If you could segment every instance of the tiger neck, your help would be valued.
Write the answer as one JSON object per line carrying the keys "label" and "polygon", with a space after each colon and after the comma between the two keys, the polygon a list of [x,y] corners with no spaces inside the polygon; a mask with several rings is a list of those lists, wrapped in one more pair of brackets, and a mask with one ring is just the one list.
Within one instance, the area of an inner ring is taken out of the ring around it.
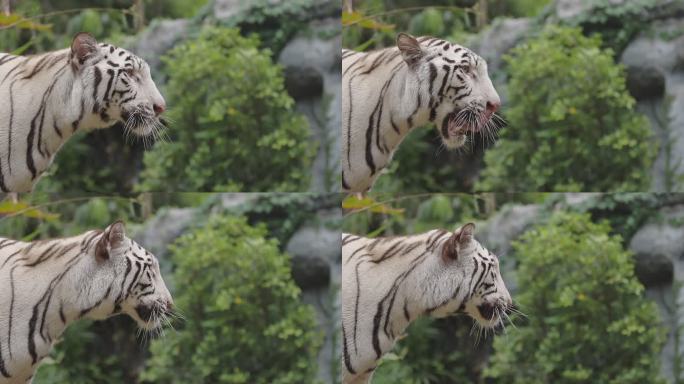
{"label": "tiger neck", "polygon": [[82,86],[80,80],[75,72],[69,66],[61,77],[46,104],[46,108],[45,117],[50,116],[50,120],[46,119],[43,129],[43,150],[49,154],[53,154],[72,136],[80,129],[88,128],[86,123],[90,118],[92,107],[92,103],[86,94],[86,90]]}
{"label": "tiger neck", "polygon": [[[373,272],[378,275],[387,276],[387,281],[394,282],[400,280],[402,274],[395,271],[409,271],[402,283],[398,286],[393,305],[389,314],[386,337],[393,342],[402,337],[407,327],[414,321],[423,316],[435,316],[435,309],[443,309],[443,304],[450,303],[450,307],[457,306],[463,302],[465,293],[451,287],[444,287],[443,280],[438,276],[443,267],[442,262],[437,256],[445,241],[449,238],[450,232],[441,230],[434,230],[424,234],[395,240],[401,244],[406,242],[405,248],[397,247],[395,242],[377,242],[378,246],[373,247],[374,260],[381,269]],[[388,264],[386,269],[383,264],[392,260],[401,263],[401,267]],[[461,284],[461,279],[452,279],[456,287]],[[453,291],[458,293],[454,298]]]}
{"label": "tiger neck", "polygon": [[49,161],[65,142],[79,130],[88,130],[96,128],[103,128],[111,124],[108,119],[104,120],[100,115],[94,112],[100,108],[93,96],[93,90],[96,84],[89,84],[93,81],[83,81],[83,77],[91,76],[91,73],[79,73],[68,64],[64,67],[59,69],[55,74],[57,79],[45,103],[45,111],[40,115],[44,118],[39,122],[42,126],[40,140],[35,146],[34,150],[40,155],[37,160],[43,159]]}
{"label": "tiger neck", "polygon": [[386,105],[389,109],[389,127],[386,131],[386,137],[385,141],[392,151],[400,144],[413,128],[422,126],[430,122],[430,111],[428,107],[429,98],[418,79],[416,75],[409,70],[408,66],[403,65],[398,71],[395,77],[397,79],[392,81],[389,86],[389,94],[397,95],[398,99],[386,98]]}
{"label": "tiger neck", "polygon": [[[380,290],[388,295],[385,301],[383,311],[390,309],[388,316],[382,316],[380,326],[380,336],[385,338],[390,342],[386,345],[390,350],[395,341],[403,337],[406,329],[413,321],[428,313],[428,307],[424,302],[424,289],[423,278],[429,273],[430,269],[426,269],[426,264],[430,262],[429,258],[434,256],[428,247],[434,247],[437,242],[429,243],[432,238],[424,234],[407,238],[398,238],[393,241],[379,242],[372,249],[372,256],[375,267],[372,274],[385,277],[387,283],[402,281],[396,288],[396,293],[392,293],[392,286],[386,285]],[[402,278],[403,271],[412,270]],[[413,263],[422,258],[426,258],[423,262]],[[404,246],[396,246],[404,243],[409,244]]]}
{"label": "tiger neck", "polygon": [[[24,269],[29,272],[33,269],[52,272],[45,280],[47,284],[39,290],[21,290],[16,286],[14,295],[26,296],[32,302],[36,302],[35,306],[26,306],[26,312],[21,318],[28,319],[29,353],[33,359],[35,350],[35,359],[39,360],[48,354],[53,344],[62,334],[68,326],[87,315],[83,310],[96,301],[97,294],[92,292],[94,287],[91,279],[82,276],[92,276],[92,270],[95,262],[90,260],[87,249],[92,246],[99,233],[93,231],[74,238],[28,245]],[[35,297],[30,297],[31,292],[46,292],[45,296],[38,298],[37,303]]]}

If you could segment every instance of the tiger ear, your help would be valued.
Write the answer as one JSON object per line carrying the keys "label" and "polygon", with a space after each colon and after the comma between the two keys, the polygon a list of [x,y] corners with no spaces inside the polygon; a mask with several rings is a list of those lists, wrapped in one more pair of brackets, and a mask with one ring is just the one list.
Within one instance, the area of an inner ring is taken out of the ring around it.
{"label": "tiger ear", "polygon": [[467,223],[456,230],[446,242],[443,247],[442,252],[442,256],[445,261],[454,260],[458,259],[458,252],[460,248],[465,246],[473,240],[473,234],[475,227],[475,223]]}
{"label": "tiger ear", "polygon": [[471,241],[472,241],[475,228],[475,224],[471,222],[464,225],[455,231],[454,236],[456,237],[456,241],[461,245],[465,245]]}
{"label": "tiger ear", "polygon": [[99,261],[109,260],[111,251],[121,246],[125,238],[125,226],[122,221],[117,221],[105,229],[96,246],[95,254]]}
{"label": "tiger ear", "polygon": [[399,33],[397,37],[396,42],[397,46],[401,52],[404,59],[410,68],[415,68],[422,58],[424,57],[425,53],[416,38],[408,34],[404,33]]}
{"label": "tiger ear", "polygon": [[96,40],[91,34],[84,32],[80,32],[74,36],[71,46],[71,55],[70,57],[73,65],[77,68],[83,65],[86,60],[99,54],[98,44]]}

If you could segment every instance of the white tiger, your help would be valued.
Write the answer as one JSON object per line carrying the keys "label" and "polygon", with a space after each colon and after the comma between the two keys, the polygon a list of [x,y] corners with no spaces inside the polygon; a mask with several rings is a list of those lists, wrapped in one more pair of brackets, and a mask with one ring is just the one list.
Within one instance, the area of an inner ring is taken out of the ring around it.
{"label": "white tiger", "polygon": [[74,37],[71,48],[33,56],[17,56],[0,53],[0,192],[29,192],[39,177],[49,166],[60,147],[78,130],[88,130],[108,127],[119,121],[125,124],[126,129],[141,137],[155,133],[162,126],[158,117],[166,108],[164,100],[151,78],[148,65],[140,58],[125,50],[108,44],[100,44],[88,33],[79,33]]}
{"label": "white tiger", "polygon": [[430,37],[415,38],[402,32],[397,38],[397,46],[367,53],[344,50],[342,54],[343,88],[343,125],[342,188],[347,193],[362,193],[370,190],[380,171],[388,165],[396,149],[412,128],[432,122],[436,125],[445,147],[456,148],[465,144],[467,134],[492,129],[497,122],[492,118],[500,106],[500,99],[489,78],[485,60],[466,48],[443,40]]}
{"label": "white tiger", "polygon": [[471,316],[483,327],[493,327],[502,322],[512,308],[512,300],[500,274],[498,258],[481,245],[473,237],[474,224],[468,223],[454,232],[435,230],[412,236],[379,238],[373,239],[347,234],[342,236],[342,320],[344,372],[342,381],[346,384],[369,383],[380,358],[391,349],[412,321],[423,315],[443,317],[458,313],[465,313]]}
{"label": "white tiger", "polygon": [[134,318],[140,327],[147,330],[158,329],[173,307],[172,298],[162,279],[157,259],[139,245],[125,235],[124,225],[118,221],[103,231],[90,231],[75,237],[27,243],[0,238],[0,334],[0,384],[30,383],[40,361],[49,354],[52,346],[68,325],[82,318],[103,319],[116,314],[124,313]]}

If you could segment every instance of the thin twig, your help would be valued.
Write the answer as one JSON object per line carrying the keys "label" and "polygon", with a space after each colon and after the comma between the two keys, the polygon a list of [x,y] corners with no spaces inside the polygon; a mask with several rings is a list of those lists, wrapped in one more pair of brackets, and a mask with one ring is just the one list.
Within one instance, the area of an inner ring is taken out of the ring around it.
{"label": "thin twig", "polygon": [[0,217],[0,221],[2,221],[13,217],[18,216],[31,211],[40,210],[47,207],[56,205],[90,200],[96,198],[112,199],[117,200],[121,200],[131,202],[135,202],[136,198],[131,198],[116,196],[91,196],[87,197],[83,197],[64,199],[31,206],[20,210]]}
{"label": "thin twig", "polygon": [[350,215],[360,213],[383,205],[408,199],[417,198],[431,197],[435,195],[448,196],[473,196],[479,199],[485,200],[485,195],[490,193],[478,193],[472,194],[460,192],[454,192],[452,193],[424,193],[404,195],[387,200],[378,202],[358,209],[352,210],[343,216],[347,217]]}
{"label": "thin twig", "polygon": [[406,12],[421,11],[426,8],[430,8],[448,10],[463,10],[467,12],[471,12],[476,13],[473,7],[442,6],[434,5],[436,6],[419,6],[400,8],[378,13],[365,16],[359,19],[342,26],[343,28],[355,25],[363,21],[379,17],[391,15]]}
{"label": "thin twig", "polygon": [[130,9],[109,8],[105,7],[95,7],[91,8],[81,8],[65,10],[55,11],[42,14],[34,16],[23,18],[13,23],[9,24],[5,26],[0,26],[0,30],[10,29],[18,25],[27,21],[40,19],[52,17],[60,15],[67,14],[79,13],[83,11],[88,10],[99,12],[109,12],[113,11],[118,12],[129,15],[134,15],[134,12]]}

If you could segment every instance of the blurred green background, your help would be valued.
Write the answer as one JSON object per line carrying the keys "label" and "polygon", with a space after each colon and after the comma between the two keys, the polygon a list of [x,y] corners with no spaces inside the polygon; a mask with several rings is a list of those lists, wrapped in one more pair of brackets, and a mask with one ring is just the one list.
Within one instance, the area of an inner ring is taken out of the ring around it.
{"label": "blurred green background", "polygon": [[0,202],[0,232],[1,236],[29,241],[74,235],[93,229],[102,229],[117,219],[127,224],[127,234],[158,258],[165,281],[169,287],[181,317],[156,338],[138,331],[133,320],[126,316],[118,316],[101,322],[79,321],[67,329],[61,340],[41,365],[33,383],[54,383],[96,384],[105,383],[326,383],[336,380],[339,360],[337,350],[338,312],[335,299],[339,290],[340,230],[340,197],[332,194],[142,194],[132,198],[113,197],[69,198],[14,204],[9,201]]}
{"label": "blurred green background", "polygon": [[437,228],[454,230],[469,221],[476,222],[475,239],[499,257],[502,274],[516,304],[524,316],[515,315],[505,329],[478,341],[471,318],[460,316],[436,320],[423,317],[408,327],[407,334],[382,361],[374,377],[374,383],[666,383],[684,383],[682,340],[682,288],[680,272],[684,247],[681,238],[684,222],[684,194],[631,193],[611,194],[590,193],[464,194],[421,194],[393,195],[377,193],[363,200],[347,199],[344,203],[343,231],[372,237],[414,234]]}
{"label": "blurred green background", "polygon": [[385,192],[445,192],[608,191],[682,191],[684,148],[684,95],[679,85],[684,69],[684,58],[680,55],[684,40],[684,2],[668,0],[433,0],[358,0],[345,2],[343,17],[343,47],[365,51],[393,46],[397,32],[408,32],[416,36],[431,35],[467,46],[488,61],[490,76],[503,101],[499,114],[508,122],[495,141],[479,133],[463,150],[449,151],[443,148],[437,132],[431,128],[414,130],[399,148],[386,175],[379,178],[373,190]]}

